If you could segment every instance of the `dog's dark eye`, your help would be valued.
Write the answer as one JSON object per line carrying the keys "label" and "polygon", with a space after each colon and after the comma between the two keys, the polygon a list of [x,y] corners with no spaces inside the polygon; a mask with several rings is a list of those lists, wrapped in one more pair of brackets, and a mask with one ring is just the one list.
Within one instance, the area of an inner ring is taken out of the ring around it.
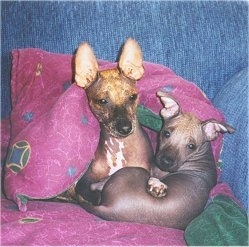
{"label": "dog's dark eye", "polygon": [[165,138],[169,138],[171,135],[171,133],[167,130],[166,129],[163,133],[163,135]]}
{"label": "dog's dark eye", "polygon": [[135,101],[137,98],[137,94],[132,94],[134,95],[130,95],[129,100],[131,101]]}
{"label": "dog's dark eye", "polygon": [[101,99],[96,102],[100,105],[105,105],[109,102],[105,99]]}
{"label": "dog's dark eye", "polygon": [[191,143],[187,145],[188,149],[193,150],[197,149],[195,148],[197,147],[193,144]]}

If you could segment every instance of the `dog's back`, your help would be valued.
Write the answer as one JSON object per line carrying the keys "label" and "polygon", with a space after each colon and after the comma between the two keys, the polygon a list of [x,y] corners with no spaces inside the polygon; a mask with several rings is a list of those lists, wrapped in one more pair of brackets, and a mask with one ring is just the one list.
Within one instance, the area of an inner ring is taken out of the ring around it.
{"label": "dog's back", "polygon": [[200,178],[198,173],[194,172],[188,173],[176,173],[169,176],[162,180],[168,187],[166,196],[161,198],[156,198],[150,195],[146,189],[150,175],[144,168],[128,167],[120,170],[113,175],[104,186],[101,197],[102,198],[100,206],[95,206],[85,203],[82,205],[87,211],[107,220],[134,222],[164,226],[173,228],[184,229],[192,219],[199,215],[204,208],[208,198],[209,192],[212,186],[213,185]]}

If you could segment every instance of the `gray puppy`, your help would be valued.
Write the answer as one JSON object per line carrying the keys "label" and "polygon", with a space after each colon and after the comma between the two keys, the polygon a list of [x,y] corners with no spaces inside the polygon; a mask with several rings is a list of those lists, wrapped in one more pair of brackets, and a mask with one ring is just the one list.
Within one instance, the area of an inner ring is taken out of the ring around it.
{"label": "gray puppy", "polygon": [[159,92],[158,94],[164,107],[161,112],[164,122],[160,135],[158,150],[156,154],[157,165],[160,170],[157,178],[150,177],[149,172],[142,168],[136,167],[129,167],[123,168],[112,175],[103,188],[101,196],[101,201],[99,206],[94,206],[86,202],[81,204],[87,211],[107,220],[120,221],[135,222],[181,229],[185,229],[188,224],[197,216],[202,212],[207,202],[210,191],[216,183],[216,165],[213,155],[210,141],[215,140],[220,133],[233,133],[235,129],[226,124],[219,123],[214,119],[202,122],[191,113],[182,113],[179,104],[165,93]]}

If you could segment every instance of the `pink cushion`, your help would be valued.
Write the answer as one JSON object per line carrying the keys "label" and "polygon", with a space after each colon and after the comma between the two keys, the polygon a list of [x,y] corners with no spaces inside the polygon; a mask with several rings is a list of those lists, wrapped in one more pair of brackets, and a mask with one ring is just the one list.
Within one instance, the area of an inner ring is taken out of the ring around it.
{"label": "pink cushion", "polygon": [[15,245],[16,246],[93,246],[153,246],[158,245],[181,246],[186,245],[184,240],[183,231],[169,228],[131,223],[121,222],[112,222],[102,220],[93,215],[90,215],[79,206],[74,204],[49,202],[33,201],[29,202],[27,212],[20,212],[16,206],[9,200],[3,199],[1,204],[2,208],[1,213],[1,244],[5,246]]}
{"label": "pink cushion", "polygon": [[[43,199],[55,196],[65,190],[79,179],[94,156],[94,152],[98,144],[99,132],[99,127],[98,123],[89,109],[84,90],[72,83],[72,56],[66,55],[49,53],[38,49],[22,49],[13,51],[13,62],[11,88],[12,92],[12,100],[11,127],[7,120],[2,122],[2,154],[6,152],[7,143],[10,139],[10,147],[6,165],[5,189],[7,197],[17,204],[3,198],[1,203],[2,245],[179,245],[186,245],[184,238],[183,231],[162,227],[132,223],[120,222],[108,222],[88,213],[78,205],[67,203],[61,203],[38,201],[32,201],[28,203],[27,198]],[[192,111],[202,120],[214,118],[220,121],[224,119],[222,114],[213,106],[196,85],[183,79],[164,66],[145,62],[145,75],[137,84],[140,91],[140,103],[151,109],[158,114],[162,106],[155,94],[158,90],[164,90],[172,94],[180,103],[183,111]],[[226,184],[218,184],[210,194],[211,198],[220,193],[232,196],[231,192]],[[218,161],[222,143],[222,136],[211,144],[212,146],[215,160]],[[99,61],[100,69],[113,68],[117,64],[104,61]],[[147,130],[154,147],[156,146],[156,132]],[[12,131],[9,136],[10,126]]]}
{"label": "pink cushion", "polygon": [[[80,178],[93,156],[98,143],[99,131],[98,123],[89,109],[86,96],[84,90],[71,83],[72,79],[72,55],[66,55],[49,53],[38,49],[21,49],[13,51],[13,62],[11,88],[12,92],[11,135],[10,139],[11,147],[8,155],[6,167],[5,190],[8,198],[14,200],[24,212],[27,208],[27,198],[43,199],[53,197],[63,192]],[[159,100],[155,95],[158,90],[164,90],[172,94],[180,103],[183,111],[193,111],[202,121],[212,117],[220,121],[223,120],[223,116],[210,102],[196,85],[183,79],[164,66],[145,62],[145,76],[136,84],[140,91],[140,103],[151,109],[158,114],[162,106]],[[222,142],[222,136],[211,144],[216,161],[218,161]],[[116,64],[103,61],[99,61],[101,69],[115,67]],[[156,147],[156,133],[148,130],[153,146]]]}

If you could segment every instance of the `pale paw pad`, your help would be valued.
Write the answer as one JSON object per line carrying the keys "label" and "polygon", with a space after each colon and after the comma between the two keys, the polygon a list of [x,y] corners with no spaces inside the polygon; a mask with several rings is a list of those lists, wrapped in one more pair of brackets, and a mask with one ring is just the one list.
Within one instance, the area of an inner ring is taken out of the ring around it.
{"label": "pale paw pad", "polygon": [[147,191],[153,196],[158,198],[166,196],[167,192],[167,185],[162,182],[159,179],[152,177],[148,180],[147,189]]}

